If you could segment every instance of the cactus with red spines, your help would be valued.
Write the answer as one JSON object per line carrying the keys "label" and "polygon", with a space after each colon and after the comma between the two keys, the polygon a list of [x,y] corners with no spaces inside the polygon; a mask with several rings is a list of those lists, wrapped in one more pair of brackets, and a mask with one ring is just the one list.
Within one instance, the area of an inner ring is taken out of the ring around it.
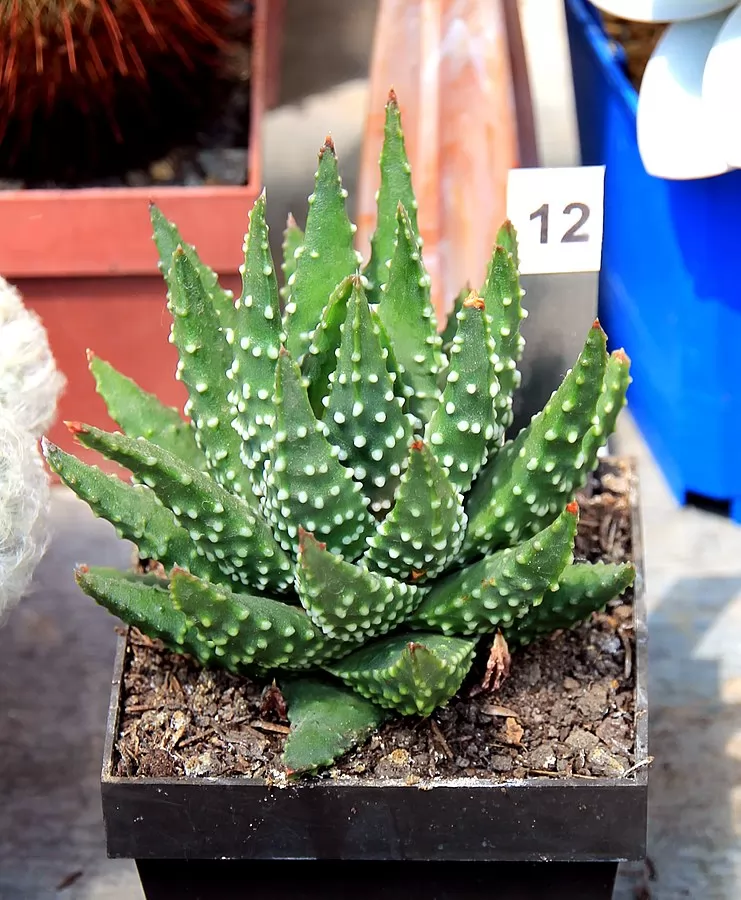
{"label": "cactus with red spines", "polygon": [[[59,128],[73,116],[92,129],[90,141],[121,143],[132,135],[126,129],[127,110],[134,107],[144,113],[160,83],[170,84],[174,93],[186,90],[196,71],[215,70],[224,41],[223,32],[230,18],[227,0],[13,0],[0,0],[0,168],[6,172],[24,171],[23,156],[37,152],[31,142],[43,140],[48,129]],[[63,140],[54,152],[63,154],[66,144]],[[53,155],[49,155],[50,172],[55,170]]]}

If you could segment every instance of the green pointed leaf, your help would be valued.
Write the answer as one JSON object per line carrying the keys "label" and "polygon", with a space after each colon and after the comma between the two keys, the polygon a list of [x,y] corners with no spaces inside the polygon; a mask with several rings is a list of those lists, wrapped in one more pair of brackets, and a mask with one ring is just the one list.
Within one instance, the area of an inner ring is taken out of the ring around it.
{"label": "green pointed leaf", "polygon": [[347,315],[343,324],[337,367],[330,375],[330,390],[326,399],[327,409],[324,417],[329,441],[340,448],[339,460],[353,472],[353,477],[362,484],[364,493],[371,501],[371,509],[375,512],[389,509],[406,456],[411,434],[411,425],[401,408],[401,403],[394,393],[393,383],[386,368],[387,351],[382,347],[379,329],[374,324],[360,280],[357,276],[353,281],[352,293],[347,305]]}
{"label": "green pointed leaf", "polygon": [[131,379],[116,370],[111,364],[88,352],[89,368],[95,380],[97,392],[105,402],[110,417],[120,426],[124,433],[131,437],[143,437],[171,452],[198,469],[206,469],[206,459],[197,446],[193,430],[175,408],[164,406],[156,396],[143,390]]}
{"label": "green pointed leaf", "polygon": [[284,549],[298,554],[298,529],[302,527],[326,540],[332,552],[353,559],[361,553],[373,525],[360,484],[352,480],[352,471],[343,467],[338,458],[340,449],[327,441],[325,424],[316,419],[311,409],[299,369],[286,351],[282,351],[277,367],[274,399],[275,407],[274,429],[269,444],[269,456],[265,465],[265,511]]}
{"label": "green pointed leaf", "polygon": [[297,252],[304,242],[304,232],[298,225],[293,215],[289,213],[283,235],[282,249],[283,259],[281,267],[285,284],[280,288],[280,296],[285,300],[289,298],[291,287],[291,279],[296,269],[297,261]]}
{"label": "green pointed leaf", "polygon": [[241,439],[231,424],[233,417],[229,396],[232,388],[227,374],[232,362],[232,355],[224,334],[220,331],[215,311],[195,269],[183,250],[176,250],[169,278],[169,307],[173,316],[172,338],[180,357],[176,377],[186,385],[189,396],[185,411],[191,418],[195,431],[196,442],[206,458],[209,470],[218,483],[254,503],[240,458]]}
{"label": "green pointed leaf", "polygon": [[304,380],[307,384],[308,397],[316,419],[323,419],[325,411],[323,400],[328,394],[330,374],[336,369],[341,339],[341,330],[347,315],[347,306],[353,290],[354,276],[349,276],[342,280],[332,293],[324,309],[319,323],[313,334],[309,348],[303,359],[302,372]]}
{"label": "green pointed leaf", "polygon": [[119,433],[107,433],[88,425],[69,423],[69,427],[83,445],[99,452],[136,473],[144,483],[154,491],[161,503],[173,512],[179,525],[188,531],[200,554],[213,563],[235,583],[266,590],[283,591],[291,585],[292,564],[275,539],[266,523],[244,502],[224,489],[208,476],[189,467],[171,454],[143,439],[131,439]]}
{"label": "green pointed leaf", "polygon": [[[302,363],[302,374],[308,385],[308,394],[315,416],[321,420],[326,416],[323,398],[327,396],[329,389],[329,375],[336,370],[342,335],[341,329],[347,316],[347,305],[352,293],[356,276],[348,276],[336,288],[323,311],[321,320],[312,337],[312,341]],[[385,355],[385,367],[392,382],[395,395],[403,402],[413,395],[413,389],[404,382],[402,369],[397,360],[391,340],[376,311],[371,308],[371,317]],[[407,410],[406,416],[416,429],[422,429],[420,421]]]}
{"label": "green pointed leaf", "polygon": [[476,644],[475,640],[444,636],[439,634],[410,633],[394,635],[372,643],[339,661],[325,667],[364,697],[388,709],[395,709],[404,715],[429,715],[438,707],[444,704],[457,692],[470,668]]}
{"label": "green pointed leaf", "polygon": [[400,202],[408,212],[412,235],[417,245],[421,245],[417,220],[417,205],[411,179],[411,169],[405,148],[400,112],[396,96],[392,89],[389,94],[385,115],[384,139],[380,159],[380,185],[377,197],[377,210],[376,227],[371,239],[371,256],[363,273],[369,281],[369,300],[376,304],[380,299],[380,293],[389,276],[389,265],[395,251],[397,223],[397,207]]}
{"label": "green pointed leaf", "polygon": [[177,652],[189,653],[203,663],[208,659],[200,656],[201,648],[189,628],[184,614],[173,607],[166,582],[162,581],[161,586],[154,584],[151,576],[137,576],[105,568],[78,566],[75,572],[75,580],[84,593],[91,597],[100,605],[129,625],[137,628],[150,638],[162,640],[167,647]]}
{"label": "green pointed leaf", "polygon": [[503,247],[512,257],[515,268],[519,270],[519,253],[517,233],[515,228],[511,221],[507,220],[500,228],[496,236],[495,241],[496,245]]}
{"label": "green pointed leaf", "polygon": [[227,376],[233,382],[230,402],[235,418],[231,424],[241,439],[240,458],[248,470],[253,495],[260,496],[262,481],[262,469],[274,413],[272,400],[276,363],[284,336],[281,323],[277,282],[269,244],[269,234],[265,216],[265,192],[256,201],[249,215],[249,227],[244,246],[245,262],[241,268],[242,293],[235,303],[235,330],[226,332],[227,341],[232,346],[233,362]]}
{"label": "green pointed leaf", "polygon": [[537,605],[547,590],[555,588],[565,568],[571,563],[578,516],[576,504],[572,503],[550,526],[521,545],[500,551],[435,583],[408,622],[411,627],[440,629],[444,634],[464,634],[489,633],[500,627],[515,626],[533,605]]}
{"label": "green pointed leaf", "polygon": [[234,593],[224,586],[213,585],[181,570],[174,570],[169,584],[173,607],[182,613],[193,638],[201,647],[201,655],[219,662],[233,671],[255,667],[262,670],[277,668],[300,670],[311,668],[321,663],[327,652],[327,643],[302,610],[266,597]]}
{"label": "green pointed leaf", "polygon": [[574,368],[570,370],[545,406],[518,435],[516,439],[505,446],[479,476],[469,496],[467,507],[469,522],[464,549],[468,558],[498,547],[514,544],[531,535],[554,519],[584,476],[585,457],[582,448],[582,441],[592,425],[602,388],[606,365],[606,336],[596,321]]}
{"label": "green pointed leaf", "polygon": [[414,396],[414,388],[405,382],[403,368],[398,362],[391,339],[378,313],[376,308],[371,308],[371,315],[375,326],[378,330],[379,338],[383,349],[387,355],[385,359],[386,368],[393,383],[394,391],[400,401],[410,422],[412,422],[415,430],[421,432],[422,424],[418,417],[409,410],[407,400]]}
{"label": "green pointed leaf", "polygon": [[596,421],[586,435],[583,442],[582,449],[585,459],[582,478],[577,482],[577,487],[582,487],[586,482],[587,473],[593,471],[597,464],[599,449],[605,445],[609,437],[615,430],[619,414],[626,404],[626,393],[631,382],[630,371],[630,360],[623,350],[616,350],[610,355],[607,364],[602,392],[597,404]]}
{"label": "green pointed leaf", "polygon": [[450,361],[442,398],[426,429],[426,439],[457,490],[463,493],[467,491],[487,458],[489,447],[497,444],[502,434],[500,426],[496,424],[494,408],[499,389],[495,368],[498,360],[494,351],[485,313],[484,301],[472,294],[464,303],[457,315],[458,329],[450,347]]}
{"label": "green pointed leaf", "polygon": [[530,607],[522,618],[516,621],[506,635],[508,640],[521,644],[525,644],[560,629],[567,629],[589,617],[592,613],[599,610],[633,584],[636,572],[632,564],[610,564],[598,563],[576,563],[565,568],[555,590],[547,591],[540,605]]}
{"label": "green pointed leaf", "polygon": [[314,192],[309,198],[309,208],[303,245],[297,252],[297,262],[286,310],[285,328],[287,333],[287,349],[300,365],[311,341],[311,336],[319,321],[330,296],[342,279],[356,271],[359,261],[354,245],[354,227],[349,220],[345,205],[346,191],[342,188],[333,142],[328,138],[320,152]]}
{"label": "green pointed leaf", "polygon": [[348,644],[363,643],[372,637],[384,634],[403,621],[419,602],[420,596],[417,588],[371,572],[365,568],[351,564],[328,552],[324,544],[319,543],[314,536],[300,531],[300,549],[296,571],[296,589],[301,603],[314,624],[328,637]]}
{"label": "green pointed leaf", "polygon": [[454,302],[453,308],[449,314],[444,328],[441,334],[443,349],[447,356],[447,349],[455,336],[458,326],[458,322],[457,317],[463,306],[464,301],[468,298],[471,293],[472,288],[468,284],[457,296]]}
{"label": "green pointed leaf", "polygon": [[292,727],[286,742],[282,761],[292,774],[311,771],[330,765],[354,747],[360,744],[389,718],[389,713],[342,684],[310,678],[298,680],[291,679],[281,683],[281,689],[288,706],[288,716]]}
{"label": "green pointed leaf", "polygon": [[415,390],[409,401],[409,410],[426,422],[434,411],[439,400],[438,375],[442,366],[441,341],[430,297],[430,279],[423,265],[420,251],[409,216],[400,204],[397,214],[397,239],[387,283],[383,287],[378,306],[378,314],[391,340],[397,360],[404,373],[404,380]]}
{"label": "green pointed leaf", "polygon": [[150,217],[154,234],[154,238],[159,254],[159,269],[169,284],[174,253],[180,245],[197,274],[219,318],[219,323],[222,328],[232,327],[233,321],[233,293],[222,288],[219,283],[217,274],[209,267],[201,261],[195,248],[183,240],[175,224],[167,220],[157,206],[151,202],[150,207]]}
{"label": "green pointed leaf", "polygon": [[114,567],[98,566],[78,566],[77,569],[82,569],[97,576],[129,581],[136,584],[155,586],[161,589],[169,592],[169,576],[163,576],[154,571],[142,572],[130,570],[120,570]]}
{"label": "green pointed leaf", "polygon": [[400,579],[432,579],[456,559],[465,533],[466,519],[460,496],[427,445],[420,441],[412,444],[408,465],[402,477],[393,508],[386,518],[378,524],[376,532],[367,539],[369,547],[364,558],[371,567]]}
{"label": "green pointed leaf", "polygon": [[521,305],[522,292],[517,269],[513,256],[505,247],[496,245],[488,270],[487,280],[480,294],[485,302],[489,325],[498,361],[495,369],[500,386],[496,404],[498,425],[505,431],[513,422],[512,404],[513,395],[521,382],[521,374],[517,368],[524,346],[524,340],[520,333],[520,321],[527,316]]}
{"label": "green pointed leaf", "polygon": [[197,549],[188,532],[178,524],[172,512],[161,504],[151,490],[144,485],[128,484],[116,476],[103,473],[98,467],[89,466],[42,438],[42,449],[50,468],[90,507],[94,514],[111,522],[119,537],[136,543],[140,558],[158,560],[168,570],[174,566],[180,566],[210,580],[221,581],[225,578],[215,563],[198,554]]}

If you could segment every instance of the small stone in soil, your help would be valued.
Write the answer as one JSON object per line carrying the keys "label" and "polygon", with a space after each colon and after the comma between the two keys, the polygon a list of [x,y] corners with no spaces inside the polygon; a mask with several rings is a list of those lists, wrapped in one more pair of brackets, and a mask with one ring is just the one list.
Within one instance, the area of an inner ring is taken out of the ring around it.
{"label": "small stone in soil", "polygon": [[604,684],[600,683],[591,686],[581,698],[577,702],[577,709],[586,719],[591,721],[602,718],[607,711],[607,689]]}
{"label": "small stone in soil", "polygon": [[607,718],[596,729],[596,734],[604,743],[608,748],[614,751],[625,754],[629,753],[633,743],[627,723],[619,719],[615,719]]}
{"label": "small stone in soil", "polygon": [[626,770],[625,761],[610,753],[604,746],[599,745],[592,748],[587,757],[592,774],[608,777],[620,777]]}
{"label": "small stone in soil", "polygon": [[197,155],[197,160],[204,172],[206,182],[210,184],[240,184],[245,180],[247,159],[246,148],[214,148],[200,151]]}
{"label": "small stone in soil", "polygon": [[512,757],[503,755],[495,755],[491,757],[490,763],[490,767],[493,772],[502,773],[510,772],[513,767]]}
{"label": "small stone in soil", "polygon": [[556,756],[552,744],[548,743],[543,743],[530,753],[530,763],[533,768],[543,770],[551,770],[555,769],[556,763]]}
{"label": "small stone in soil", "polygon": [[599,743],[599,739],[593,734],[581,728],[574,728],[564,742],[571,748],[578,751],[586,751],[591,749]]}
{"label": "small stone in soil", "polygon": [[519,745],[525,731],[515,718],[510,717],[505,720],[505,725],[502,738],[505,743],[512,745]]}

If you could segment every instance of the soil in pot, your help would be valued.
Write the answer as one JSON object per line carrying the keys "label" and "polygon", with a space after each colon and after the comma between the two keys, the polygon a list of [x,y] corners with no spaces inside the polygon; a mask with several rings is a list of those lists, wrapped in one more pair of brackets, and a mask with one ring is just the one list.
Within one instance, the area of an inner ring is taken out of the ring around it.
{"label": "soil in pot", "polygon": [[602,14],[605,31],[612,41],[622,46],[626,56],[626,68],[628,77],[635,89],[639,90],[647,63],[667,25],[662,23],[651,23],[635,22],[622,19],[607,13]]}
{"label": "soil in pot", "polygon": [[76,93],[62,94],[50,110],[43,103],[29,109],[29,115],[13,117],[0,146],[0,190],[111,187],[143,187],[246,184],[250,113],[250,83],[254,3],[244,0],[229,0],[225,22],[218,19],[212,23],[222,42],[219,46],[202,45],[201,57],[186,64],[175,54],[158,56],[156,65],[147,65],[146,82],[113,71],[99,97],[89,90],[82,98]]}
{"label": "soil in pot", "polygon": [[[479,690],[486,662],[486,653],[457,697],[427,719],[407,718],[390,722],[321,777],[340,779],[366,777],[403,779],[412,784],[431,779],[475,777],[497,781],[536,776],[596,778],[622,776],[634,763],[634,673],[633,594],[631,589],[581,626],[554,634],[512,654],[511,673],[496,692]],[[281,779],[280,757],[288,728],[277,692],[249,679],[206,669],[131,630],[124,676],[123,706],[114,757],[114,774],[121,777],[246,776]],[[630,468],[621,460],[604,461],[579,498],[581,513],[575,553],[581,560],[619,562],[631,559]]]}

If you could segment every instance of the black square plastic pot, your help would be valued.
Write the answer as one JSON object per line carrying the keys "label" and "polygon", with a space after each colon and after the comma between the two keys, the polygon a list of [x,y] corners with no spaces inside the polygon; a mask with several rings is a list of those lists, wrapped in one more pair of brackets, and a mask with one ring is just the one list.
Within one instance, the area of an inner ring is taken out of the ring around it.
{"label": "black square plastic pot", "polygon": [[635,766],[623,778],[536,778],[498,782],[472,778],[439,779],[414,785],[377,779],[311,780],[279,788],[251,778],[138,778],[113,776],[115,743],[119,727],[127,636],[120,639],[115,663],[102,774],[102,797],[108,856],[136,859],[147,900],[263,900],[388,900],[490,898],[498,900],[595,900],[611,898],[617,863],[645,857],[648,777],[646,616],[637,475],[631,470],[632,549],[637,572],[634,605],[636,694],[635,709]]}

